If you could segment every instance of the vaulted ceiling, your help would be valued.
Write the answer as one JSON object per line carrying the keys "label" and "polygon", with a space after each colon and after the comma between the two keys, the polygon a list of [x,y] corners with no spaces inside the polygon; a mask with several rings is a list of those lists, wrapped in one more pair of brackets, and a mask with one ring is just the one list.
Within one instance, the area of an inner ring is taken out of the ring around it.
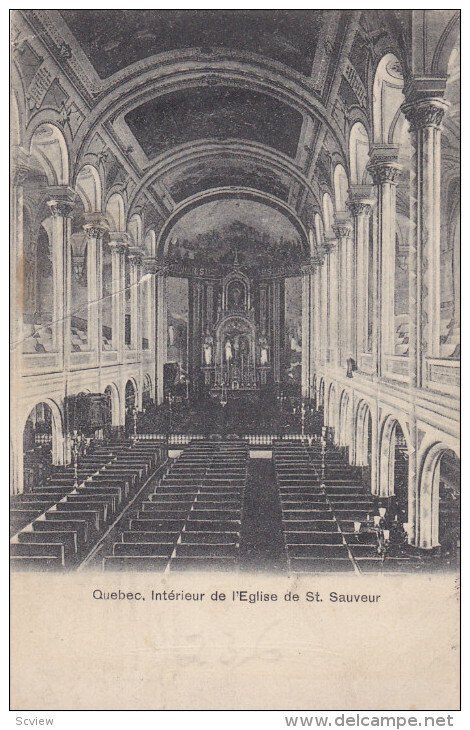
{"label": "vaulted ceiling", "polygon": [[[50,105],[57,105],[59,115],[76,104],[66,121],[72,136],[77,170],[84,164],[102,164],[107,186],[120,184],[126,193],[127,215],[154,207],[155,213],[146,217],[160,226],[188,201],[216,191],[240,192],[241,201],[247,191],[256,191],[265,203],[298,219],[298,230],[312,228],[312,214],[321,208],[322,190],[331,186],[333,165],[339,161],[348,168],[348,132],[351,118],[361,119],[367,127],[370,101],[357,91],[370,89],[370,69],[383,52],[406,47],[410,11],[270,10],[21,10],[36,38],[41,38],[76,90],[76,99],[68,98],[58,81]],[[23,60],[31,53],[24,70],[32,79],[43,61],[27,42],[22,48]],[[348,62],[357,74],[353,84],[343,73]]]}
{"label": "vaulted ceiling", "polygon": [[218,47],[241,50],[262,55],[291,67],[301,73],[309,75],[313,60],[324,11],[254,10],[231,11],[227,10],[61,10],[62,16],[80,44],[100,77],[105,78],[131,64],[154,55],[178,49],[199,48],[203,50]]}
{"label": "vaulted ceiling", "polygon": [[222,85],[213,87],[201,87],[178,91],[154,98],[135,108],[125,116],[125,121],[150,160],[177,145],[203,138],[222,140],[233,139],[254,141],[270,146],[295,159],[303,118],[299,112],[267,94],[262,94],[246,89]]}

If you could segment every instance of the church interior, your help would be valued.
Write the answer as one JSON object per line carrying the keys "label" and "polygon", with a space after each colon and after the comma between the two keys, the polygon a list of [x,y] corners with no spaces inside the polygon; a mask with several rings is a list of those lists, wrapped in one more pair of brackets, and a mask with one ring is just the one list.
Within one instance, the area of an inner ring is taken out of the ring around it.
{"label": "church interior", "polygon": [[10,558],[12,569],[27,571],[236,571],[309,574],[341,571],[359,575],[459,570],[460,531],[460,12],[449,10],[28,10],[12,12],[11,185],[11,423]]}

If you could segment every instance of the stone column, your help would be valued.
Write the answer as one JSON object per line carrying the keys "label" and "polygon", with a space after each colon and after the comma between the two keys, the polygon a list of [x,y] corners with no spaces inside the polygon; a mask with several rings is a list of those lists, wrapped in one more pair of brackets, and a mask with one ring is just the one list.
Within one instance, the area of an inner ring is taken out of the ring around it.
{"label": "stone column", "polygon": [[[23,346],[24,326],[23,328],[24,289],[26,285],[26,273],[24,269],[25,255],[23,247],[23,218],[24,200],[23,185],[29,174],[29,169],[21,164],[18,159],[14,157],[12,151],[12,178],[11,201],[11,244],[10,273],[10,363],[12,374],[19,375],[21,366],[21,355]],[[11,381],[12,393],[12,403],[15,403],[14,395],[17,391],[19,380],[14,376]],[[12,470],[13,483],[17,482],[14,469]],[[21,487],[22,485],[22,464],[21,466]]]}
{"label": "stone column", "polygon": [[301,380],[301,390],[303,398],[309,398],[310,394],[311,372],[311,321],[313,314],[312,310],[311,291],[311,267],[308,265],[302,267],[302,357]]}
{"label": "stone column", "polygon": [[314,348],[314,366],[316,374],[323,363],[322,328],[321,311],[322,295],[321,280],[322,268],[319,261],[319,264],[315,267],[313,277],[313,320]]}
{"label": "stone column", "polygon": [[279,280],[274,280],[272,285],[273,305],[273,346],[272,357],[274,382],[279,383],[281,379],[281,358],[284,340],[282,336],[283,332],[283,323],[284,289]]}
{"label": "stone column", "polygon": [[[410,228],[408,265],[409,269],[409,304],[410,320],[409,343],[409,365],[410,387],[422,387],[425,383],[427,357],[440,357],[440,217],[441,195],[440,190],[441,168],[441,124],[448,105],[443,99],[447,78],[424,78],[412,79],[406,90],[407,100],[402,109],[410,125],[411,156],[410,167]],[[410,416],[410,434],[408,482],[408,521],[410,526],[409,543],[424,548],[417,462],[418,435],[414,399]]]}
{"label": "stone column", "polygon": [[372,192],[372,186],[356,185],[349,189],[348,207],[353,217],[353,232],[352,273],[353,289],[352,293],[353,315],[355,326],[353,334],[353,342],[352,355],[356,362],[359,363],[361,354],[367,352],[368,300],[369,255],[368,257],[370,216],[374,202]]}
{"label": "stone column", "polygon": [[338,339],[336,364],[342,368],[346,368],[346,359],[351,356],[353,328],[352,309],[352,276],[351,243],[352,225],[346,214],[336,214],[333,230],[338,240],[337,249],[336,269],[337,283],[336,291],[337,297],[337,333]]}
{"label": "stone column", "polygon": [[320,270],[320,324],[320,357],[322,366],[326,366],[328,355],[328,281],[328,256],[323,263]]}
{"label": "stone column", "polygon": [[157,263],[153,257],[149,258],[145,258],[143,262],[143,273],[147,283],[146,288],[146,302],[148,325],[148,330],[142,333],[144,337],[148,337],[148,353],[154,356],[155,352],[156,326],[156,313],[155,309],[156,299],[156,275],[158,271],[158,267]]}
{"label": "stone column", "polygon": [[379,427],[380,415],[377,402],[374,402],[371,406],[372,429],[371,448],[371,462],[370,466],[371,470],[371,494],[378,496],[380,493],[380,450],[379,446],[380,442],[379,433]]}
{"label": "stone column", "polygon": [[[59,355],[66,382],[70,368],[71,342],[71,278],[72,272],[71,239],[71,219],[77,194],[72,189],[65,186],[59,186],[49,189],[50,198],[47,203],[51,213],[51,217],[48,222],[53,261],[53,277],[54,283],[52,328],[54,348]],[[56,455],[55,463],[68,463],[70,459],[70,452],[71,446],[69,436],[64,430],[63,448]]]}
{"label": "stone column", "polygon": [[111,249],[112,265],[112,325],[113,348],[118,354],[118,361],[123,363],[124,355],[125,325],[125,257],[129,242],[129,237],[127,233],[114,231],[109,233],[109,245]]}
{"label": "stone column", "polygon": [[325,246],[327,254],[326,269],[326,330],[326,361],[330,367],[337,364],[338,342],[338,290],[337,267],[337,239],[325,240]]}
{"label": "stone column", "polygon": [[212,328],[213,324],[213,314],[214,290],[214,286],[213,282],[207,282],[206,285],[206,321],[206,330]]}
{"label": "stone column", "polygon": [[313,386],[316,369],[316,365],[318,357],[318,321],[316,309],[317,274],[317,267],[312,263],[310,278],[310,304],[311,308],[310,323],[310,370],[309,393],[309,397],[310,399],[314,397]]}
{"label": "stone column", "polygon": [[71,230],[71,219],[73,212],[76,195],[72,189],[60,186],[50,189],[48,204],[51,214],[51,226],[50,230],[53,261],[54,292],[53,323],[53,335],[54,349],[60,353],[64,372],[68,371],[70,366],[71,336],[71,248],[70,244]]}
{"label": "stone column", "polygon": [[155,281],[156,292],[155,307],[156,328],[155,345],[155,349],[156,355],[155,359],[156,365],[156,373],[155,377],[156,387],[156,400],[158,404],[162,404],[164,397],[164,390],[163,371],[167,356],[167,341],[168,337],[167,328],[167,313],[166,290],[166,278],[164,269],[159,269],[156,274]]}
{"label": "stone column", "polygon": [[268,298],[268,284],[265,282],[261,282],[259,288],[260,304],[259,314],[260,332],[267,332],[267,320]]}
{"label": "stone column", "polygon": [[20,148],[13,148],[12,153],[11,224],[10,233],[11,237],[10,278],[10,342],[11,402],[12,406],[10,416],[11,439],[10,462],[10,494],[17,494],[23,491],[23,433],[24,421],[20,414],[21,373],[24,330],[23,324],[24,290],[26,283],[24,265],[25,257],[23,247],[23,214],[24,202],[23,185],[28,177],[30,171],[29,164],[23,161],[24,154]]}
{"label": "stone column", "polygon": [[102,296],[102,241],[104,234],[110,229],[107,220],[98,212],[90,216],[83,227],[87,237],[87,284],[88,306],[87,316],[88,326],[88,347],[95,355],[98,362],[101,358],[102,320],[102,310],[101,306]]}
{"label": "stone column", "polygon": [[410,170],[411,203],[410,214],[409,279],[410,331],[409,359],[411,384],[420,387],[425,379],[425,358],[440,356],[440,215],[441,197],[440,190],[441,168],[441,123],[448,104],[441,99],[445,86],[445,79],[431,79],[434,88],[430,94],[429,80],[412,80],[407,92],[407,102],[402,108],[410,124],[411,146],[412,150]]}
{"label": "stone column", "polygon": [[140,353],[142,349],[141,333],[140,285],[142,261],[142,250],[136,246],[131,246],[129,249],[130,275],[131,311],[131,350]]}
{"label": "stone column", "polygon": [[377,242],[375,260],[376,268],[374,272],[375,290],[374,303],[375,314],[374,323],[377,365],[377,374],[382,375],[385,370],[385,356],[395,354],[395,324],[394,303],[395,281],[396,211],[396,188],[400,167],[397,162],[398,156],[398,147],[390,145],[375,146],[368,167],[377,188]]}

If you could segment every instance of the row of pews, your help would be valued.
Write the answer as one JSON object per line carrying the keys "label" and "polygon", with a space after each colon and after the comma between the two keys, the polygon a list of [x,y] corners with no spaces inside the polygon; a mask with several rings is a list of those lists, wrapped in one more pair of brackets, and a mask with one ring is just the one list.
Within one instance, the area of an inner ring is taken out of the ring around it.
{"label": "row of pews", "polygon": [[[274,458],[276,477],[281,503],[286,550],[289,570],[294,573],[345,572],[368,573],[390,571],[407,571],[420,569],[420,558],[404,551],[399,554],[389,555],[383,561],[377,550],[377,539],[373,518],[378,506],[371,494],[367,492],[361,483],[360,471],[346,463],[341,451],[330,445],[326,450],[323,470],[322,463],[321,444],[315,443],[309,447],[301,443],[278,442],[274,448]],[[362,523],[359,532],[355,531],[355,522]]]}
{"label": "row of pews", "polygon": [[54,467],[49,478],[30,492],[12,497],[10,505],[10,561],[12,569],[47,571],[76,568],[156,468],[163,458],[163,449],[155,443],[142,443],[135,444],[97,445],[90,454],[80,458],[78,475],[79,487],[75,488],[74,467]]}
{"label": "row of pews", "polygon": [[248,446],[242,442],[223,442],[193,441],[174,462],[163,477],[157,480],[153,491],[125,521],[125,526],[120,532],[120,540],[114,543],[112,553],[103,558],[103,570],[108,571],[152,571],[167,572],[185,570],[236,570],[239,562],[239,547],[244,495],[247,478]]}

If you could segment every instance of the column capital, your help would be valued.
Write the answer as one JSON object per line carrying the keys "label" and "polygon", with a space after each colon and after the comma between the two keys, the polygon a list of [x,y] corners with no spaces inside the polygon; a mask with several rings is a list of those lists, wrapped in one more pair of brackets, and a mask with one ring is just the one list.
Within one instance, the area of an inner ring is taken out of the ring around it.
{"label": "column capital", "polygon": [[310,266],[314,269],[313,273],[315,273],[315,270],[322,265],[325,259],[327,252],[325,246],[321,245],[320,247],[317,247],[315,252],[310,259]]}
{"label": "column capital", "polygon": [[72,217],[77,197],[77,195],[73,189],[67,186],[56,186],[48,188],[48,197],[47,204],[53,217]]}
{"label": "column capital", "polygon": [[346,204],[353,217],[357,217],[362,214],[366,215],[370,215],[372,209],[376,202],[373,186],[371,185],[354,185],[349,188],[348,193],[349,196]]}
{"label": "column capital", "polygon": [[308,263],[310,264],[305,264],[301,266],[301,271],[302,275],[311,275],[314,271],[314,269],[315,267],[311,265],[313,264]]}
{"label": "column capital", "polygon": [[386,183],[397,184],[399,180],[399,176],[402,168],[398,163],[399,145],[375,145],[372,149],[370,156],[370,160],[367,168],[373,180],[374,185],[381,185]]}
{"label": "column capital", "polygon": [[348,200],[347,205],[350,211],[352,216],[355,218],[363,214],[369,216],[372,210],[372,203],[366,201],[354,200]]}
{"label": "column capital", "polygon": [[137,246],[130,246],[128,249],[128,254],[129,260],[137,266],[141,264],[145,255],[145,251],[141,247]]}
{"label": "column capital", "polygon": [[126,232],[114,231],[108,231],[109,238],[108,245],[118,251],[122,251],[126,250],[129,246],[130,242],[130,237]]}
{"label": "column capital", "polygon": [[310,258],[308,263],[303,264],[300,268],[302,274],[314,275],[317,269],[323,264],[325,252],[320,250],[314,255]]}
{"label": "column capital", "polygon": [[405,102],[402,106],[402,111],[409,123],[410,127],[410,131],[417,131],[426,128],[440,129],[445,112],[450,107],[449,103],[440,98],[434,97],[429,98],[422,98],[418,101]]}
{"label": "column capital", "polygon": [[336,237],[332,238],[325,238],[323,245],[323,249],[324,249],[326,255],[329,255],[334,249],[337,245],[337,241],[338,242]]}
{"label": "column capital", "polygon": [[165,274],[167,270],[167,266],[160,261],[158,261],[153,257],[144,256],[143,261],[144,270],[144,274],[156,275],[154,276]]}
{"label": "column capital", "polygon": [[335,216],[334,225],[331,227],[334,233],[339,242],[344,238],[351,236],[352,232],[352,223],[347,213],[337,213]]}
{"label": "column capital", "polygon": [[86,215],[86,223],[82,226],[88,238],[92,238],[101,239],[106,232],[109,231],[109,224],[106,218],[99,212]]}

